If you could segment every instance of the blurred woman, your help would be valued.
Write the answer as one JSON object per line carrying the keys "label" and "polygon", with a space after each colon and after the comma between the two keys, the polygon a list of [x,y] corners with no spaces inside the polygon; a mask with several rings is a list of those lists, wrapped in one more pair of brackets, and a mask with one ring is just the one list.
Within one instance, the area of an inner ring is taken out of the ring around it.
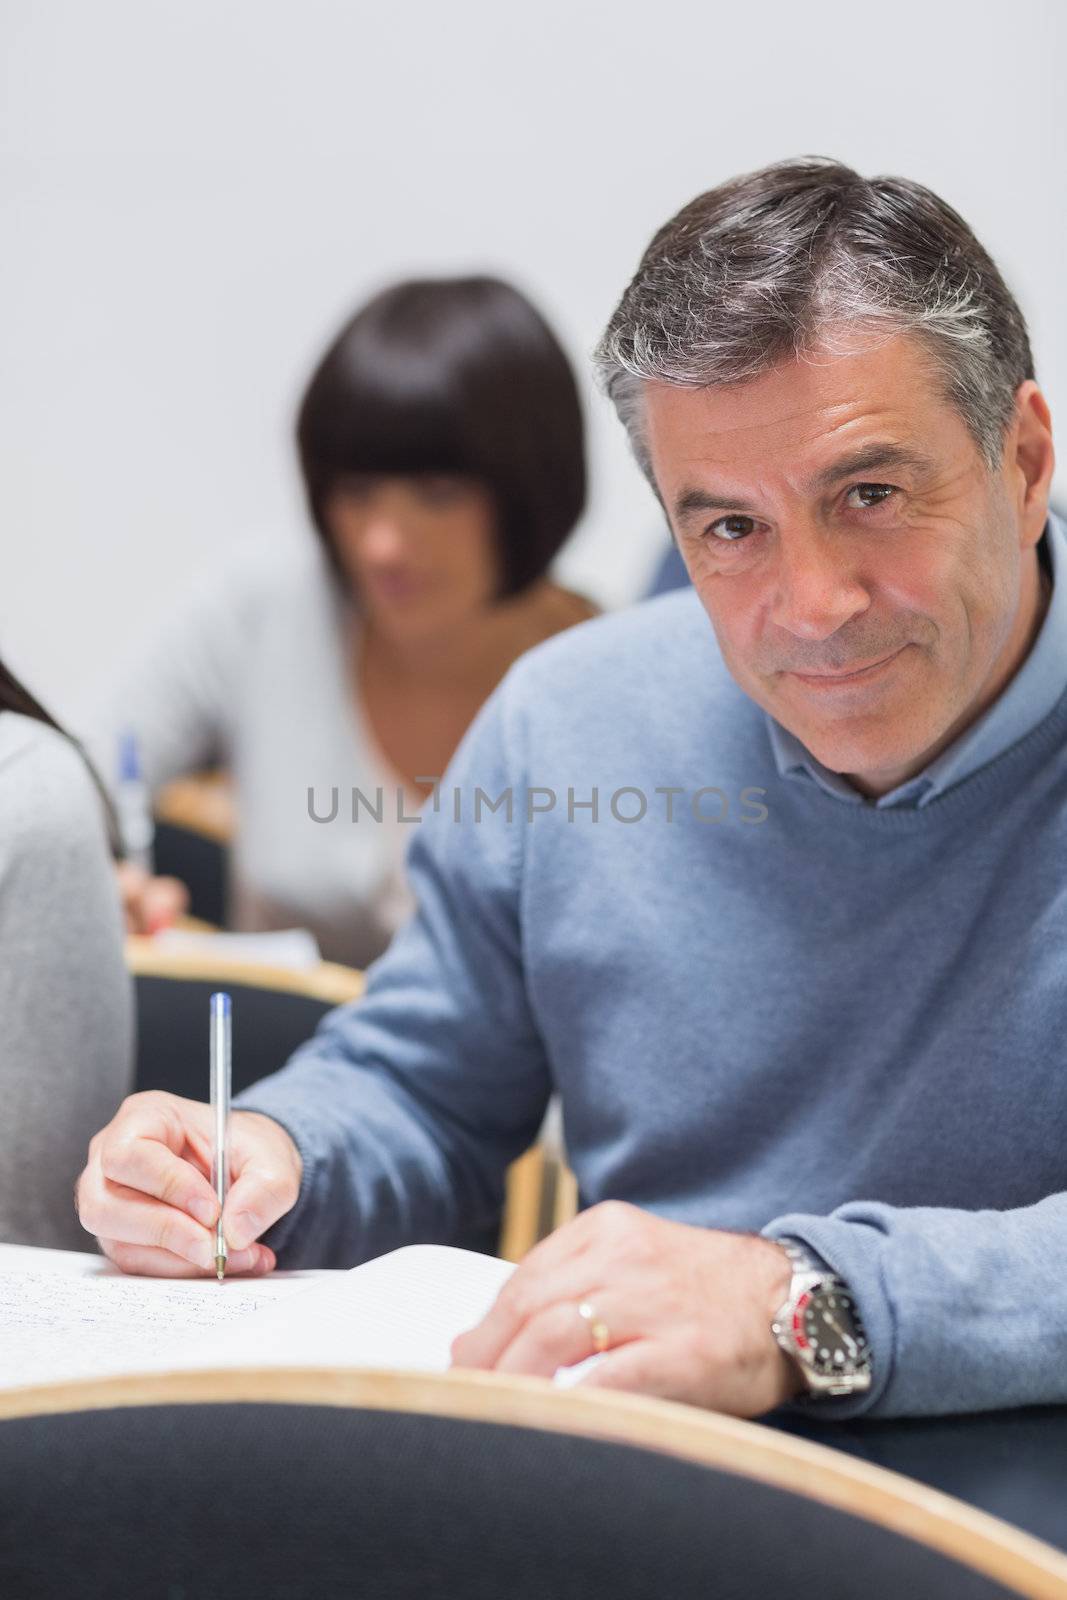
{"label": "blurred woman", "polygon": [[86,1142],[132,1088],[132,1010],[130,981],[123,962],[121,918],[109,844],[109,808],[81,753],[15,678],[0,664],[0,1101],[0,1242],[85,1250],[89,1245],[73,1211],[73,1185],[83,1163]]}
{"label": "blurred woman", "polygon": [[585,482],[582,417],[573,373],[553,333],[525,297],[499,280],[482,277],[402,282],[376,297],[345,326],[319,362],[300,406],[296,439],[316,542],[286,558],[254,553],[205,576],[199,593],[114,691],[93,747],[113,751],[121,728],[136,732],[146,780],[153,789],[180,775],[221,764],[236,785],[238,823],[231,890],[230,925],[251,931],[300,925],[313,931],[325,956],[362,967],[379,954],[410,907],[401,864],[414,812],[440,776],[472,717],[514,660],[537,642],[595,613],[590,602],[554,584],[547,570],[584,508]]}

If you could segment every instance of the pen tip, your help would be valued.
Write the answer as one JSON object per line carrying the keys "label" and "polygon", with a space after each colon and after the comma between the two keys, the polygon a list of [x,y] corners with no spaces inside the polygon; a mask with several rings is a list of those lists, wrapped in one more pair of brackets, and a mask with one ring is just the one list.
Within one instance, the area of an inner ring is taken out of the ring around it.
{"label": "pen tip", "polygon": [[225,1272],[226,1257],[220,1255],[215,1257],[215,1262],[218,1281],[223,1281]]}

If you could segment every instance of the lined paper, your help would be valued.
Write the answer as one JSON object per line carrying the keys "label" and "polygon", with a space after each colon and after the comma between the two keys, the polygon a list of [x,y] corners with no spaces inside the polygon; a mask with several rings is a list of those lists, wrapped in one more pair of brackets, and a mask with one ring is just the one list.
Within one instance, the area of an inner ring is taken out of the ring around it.
{"label": "lined paper", "polygon": [[446,1370],[452,1338],[484,1316],[512,1266],[492,1258],[439,1246],[410,1246],[346,1272],[276,1273],[263,1278],[174,1280],[126,1277],[96,1257],[0,1246],[0,1388],[124,1373],[224,1366],[279,1365],[351,1365]]}
{"label": "lined paper", "polygon": [[[99,1258],[85,1257],[86,1266],[68,1262],[50,1266],[17,1264],[0,1248],[0,1387],[109,1375],[149,1367],[160,1353],[187,1344],[192,1350],[204,1335],[270,1309],[288,1294],[308,1291],[308,1279],[299,1273],[268,1279],[233,1279],[222,1284],[208,1280],[164,1280],[128,1277],[101,1268]],[[47,1256],[49,1252],[22,1252],[22,1258]]]}
{"label": "lined paper", "polygon": [[[99,1257],[0,1245],[0,1388],[124,1374],[223,1367],[355,1367],[426,1371],[448,1370],[452,1340],[484,1318],[514,1267],[510,1262],[441,1245],[408,1246],[347,1271],[276,1273],[263,1278],[174,1280],[126,1277]],[[602,1357],[595,1356],[556,1373],[556,1383],[574,1384]]]}
{"label": "lined paper", "polygon": [[[254,1327],[219,1328],[197,1348],[196,1363],[222,1366],[258,1364],[377,1367],[435,1371],[448,1370],[451,1340],[484,1317],[513,1268],[508,1262],[447,1246],[408,1246],[363,1265],[258,1314]],[[254,1355],[249,1352],[248,1333],[254,1332]]]}

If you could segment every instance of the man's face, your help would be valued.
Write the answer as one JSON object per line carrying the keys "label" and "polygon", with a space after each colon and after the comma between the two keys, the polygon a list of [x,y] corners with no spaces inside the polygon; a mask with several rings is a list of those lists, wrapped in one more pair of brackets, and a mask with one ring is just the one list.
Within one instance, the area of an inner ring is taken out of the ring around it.
{"label": "man's face", "polygon": [[921,769],[997,696],[1025,653],[1036,604],[1035,520],[1022,517],[1018,473],[1007,450],[1003,467],[991,473],[957,411],[944,397],[925,351],[913,338],[898,336],[870,349],[787,362],[747,384],[703,390],[656,383],[646,384],[646,428],[655,478],[688,569],[717,635],[726,663],[739,685],[830,769],[848,775],[865,793],[882,793]]}

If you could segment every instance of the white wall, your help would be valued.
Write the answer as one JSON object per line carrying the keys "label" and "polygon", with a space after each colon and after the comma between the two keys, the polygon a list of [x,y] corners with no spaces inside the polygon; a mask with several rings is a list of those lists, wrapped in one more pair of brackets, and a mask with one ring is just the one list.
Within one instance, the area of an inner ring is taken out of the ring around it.
{"label": "white wall", "polygon": [[[132,626],[152,626],[187,573],[239,537],[278,541],[306,536],[289,439],[291,409],[311,360],[340,319],[371,289],[407,272],[490,268],[515,279],[538,299],[582,364],[651,231],[691,195],[733,173],[791,153],[833,153],[866,171],[896,171],[933,185],[963,211],[1003,266],[1030,317],[1040,369],[1053,404],[1067,392],[1067,302],[1063,293],[1066,9],[1056,0],[818,4],[544,0],[520,8],[500,0],[368,5],[357,0],[2,0],[0,7],[0,539],[0,653],[62,712]],[[606,406],[589,391],[595,494],[563,574],[611,604],[638,591],[656,551],[657,512]]]}

